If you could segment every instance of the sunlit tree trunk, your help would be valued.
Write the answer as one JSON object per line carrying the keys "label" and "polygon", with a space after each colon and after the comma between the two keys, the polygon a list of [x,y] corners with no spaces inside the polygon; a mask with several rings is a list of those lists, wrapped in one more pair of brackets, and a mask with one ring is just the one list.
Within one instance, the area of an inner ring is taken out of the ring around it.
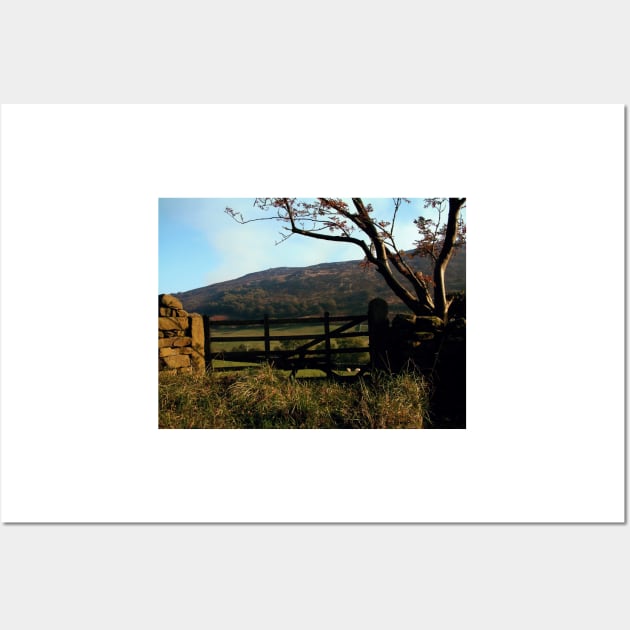
{"label": "sunlit tree trunk", "polygon": [[448,219],[444,243],[435,265],[434,272],[434,296],[435,314],[439,317],[446,323],[448,318],[448,309],[451,303],[446,298],[445,275],[447,266],[452,256],[457,236],[457,228],[460,216],[461,207],[465,203],[465,199],[461,198],[449,198],[449,208]]}

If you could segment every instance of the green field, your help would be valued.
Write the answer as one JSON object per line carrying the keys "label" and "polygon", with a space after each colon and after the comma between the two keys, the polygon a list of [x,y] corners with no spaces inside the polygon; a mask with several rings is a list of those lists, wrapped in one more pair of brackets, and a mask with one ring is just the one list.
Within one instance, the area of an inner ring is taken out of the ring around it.
{"label": "green field", "polygon": [[[236,326],[216,326],[211,329],[211,349],[212,353],[223,352],[237,352],[264,351],[264,327],[260,325]],[[368,336],[362,337],[339,338],[330,340],[333,349],[339,347],[349,347],[364,348],[365,352],[333,355],[334,363],[343,369],[347,367],[354,367],[368,363]],[[304,324],[286,324],[272,325],[269,332],[271,336],[311,335],[314,337],[324,335],[324,325],[317,323],[306,323]],[[309,343],[310,339],[288,340],[270,340],[270,351],[290,350],[305,344]],[[236,369],[256,365],[251,363],[213,359],[213,367],[220,368],[234,367]],[[260,340],[250,340],[221,342],[221,337],[260,336]],[[318,376],[323,375],[322,370],[299,370],[298,376]],[[352,328],[350,332],[362,332],[367,333],[367,324],[363,323]],[[338,322],[332,322],[331,331],[340,326]],[[323,340],[318,346],[309,349],[323,349]]]}
{"label": "green field", "polygon": [[[250,326],[217,326],[211,328],[212,351],[230,350],[234,345],[246,344],[250,350],[264,350],[264,327],[260,325],[252,325]],[[285,324],[270,326],[270,335],[284,335],[288,336],[295,335],[324,335],[324,324]],[[221,343],[220,338],[233,336],[261,336],[261,341],[230,342]],[[351,332],[363,332],[367,335],[367,324],[363,323],[353,328]],[[281,342],[273,340],[271,344],[271,350],[279,349]],[[357,337],[367,347],[367,337]],[[331,324],[331,331],[340,325],[336,322]],[[307,339],[298,343],[308,343]]]}

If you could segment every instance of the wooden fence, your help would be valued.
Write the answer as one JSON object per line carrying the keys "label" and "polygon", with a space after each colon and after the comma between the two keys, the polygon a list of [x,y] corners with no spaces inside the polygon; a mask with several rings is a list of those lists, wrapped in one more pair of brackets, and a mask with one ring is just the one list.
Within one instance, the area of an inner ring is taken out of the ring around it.
{"label": "wooden fence", "polygon": [[[320,369],[330,376],[339,367],[339,355],[355,355],[358,359],[360,354],[370,353],[370,362],[359,364],[358,360],[354,363],[354,367],[365,367],[369,364],[373,364],[378,352],[379,341],[375,336],[383,325],[383,315],[387,327],[387,307],[383,310],[382,305],[373,303],[383,300],[375,300],[370,303],[368,313],[363,315],[332,316],[327,312],[321,317],[289,318],[270,319],[267,315],[263,319],[212,321],[209,316],[203,316],[206,370],[238,370],[237,366],[218,367],[212,364],[214,360],[248,363],[268,363],[279,369],[291,370],[294,375],[300,369]],[[323,333],[292,334],[272,334],[271,329],[287,325],[316,325],[323,325]],[[262,334],[253,334],[221,335],[218,331],[227,327],[262,327]],[[218,350],[216,345],[229,343],[244,344],[248,342],[257,342],[263,349],[241,350]],[[332,341],[349,338],[368,338],[368,346],[333,347]],[[281,348],[271,348],[274,341],[300,341],[305,342],[292,349]],[[346,367],[349,361],[344,361],[342,367]]]}

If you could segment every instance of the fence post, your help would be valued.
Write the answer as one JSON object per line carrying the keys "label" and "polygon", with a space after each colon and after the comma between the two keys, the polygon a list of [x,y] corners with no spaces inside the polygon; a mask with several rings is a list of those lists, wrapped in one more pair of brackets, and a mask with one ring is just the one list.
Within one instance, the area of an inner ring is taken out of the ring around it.
{"label": "fence post", "polygon": [[203,315],[204,343],[205,367],[206,371],[212,371],[211,345],[211,331],[210,316],[206,315]]}
{"label": "fence post", "polygon": [[327,375],[330,376],[332,373],[331,341],[330,336],[330,314],[327,310],[324,314],[324,321],[325,343],[325,370]]}
{"label": "fence post", "polygon": [[388,306],[386,300],[377,298],[370,301],[368,308],[368,329],[369,339],[371,368],[375,370],[385,370],[389,369],[389,365],[387,353],[389,327],[388,312]]}
{"label": "fence post", "polygon": [[264,314],[264,339],[265,357],[268,362],[270,355],[270,341],[269,337],[270,333],[269,318],[268,314]]}

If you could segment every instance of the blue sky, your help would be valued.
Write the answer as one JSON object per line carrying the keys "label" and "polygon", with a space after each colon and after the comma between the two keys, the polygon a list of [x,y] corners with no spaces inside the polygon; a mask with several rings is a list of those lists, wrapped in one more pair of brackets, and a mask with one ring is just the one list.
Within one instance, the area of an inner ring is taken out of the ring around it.
{"label": "blue sky", "polygon": [[[226,206],[242,212],[246,219],[262,215],[253,205],[254,199],[229,198],[197,199],[159,199],[159,293],[171,293],[185,291],[236,278],[252,272],[283,266],[298,267],[327,262],[360,259],[364,256],[359,248],[350,244],[340,244],[305,238],[296,235],[276,246],[282,225],[275,221],[262,221],[241,225],[225,213]],[[402,206],[397,219],[395,236],[400,247],[409,248],[418,236],[412,220],[420,215],[431,216],[431,211],[423,209],[423,199],[411,199],[411,203]],[[391,198],[363,199],[373,204],[376,216],[386,220],[391,217],[393,202]]]}

